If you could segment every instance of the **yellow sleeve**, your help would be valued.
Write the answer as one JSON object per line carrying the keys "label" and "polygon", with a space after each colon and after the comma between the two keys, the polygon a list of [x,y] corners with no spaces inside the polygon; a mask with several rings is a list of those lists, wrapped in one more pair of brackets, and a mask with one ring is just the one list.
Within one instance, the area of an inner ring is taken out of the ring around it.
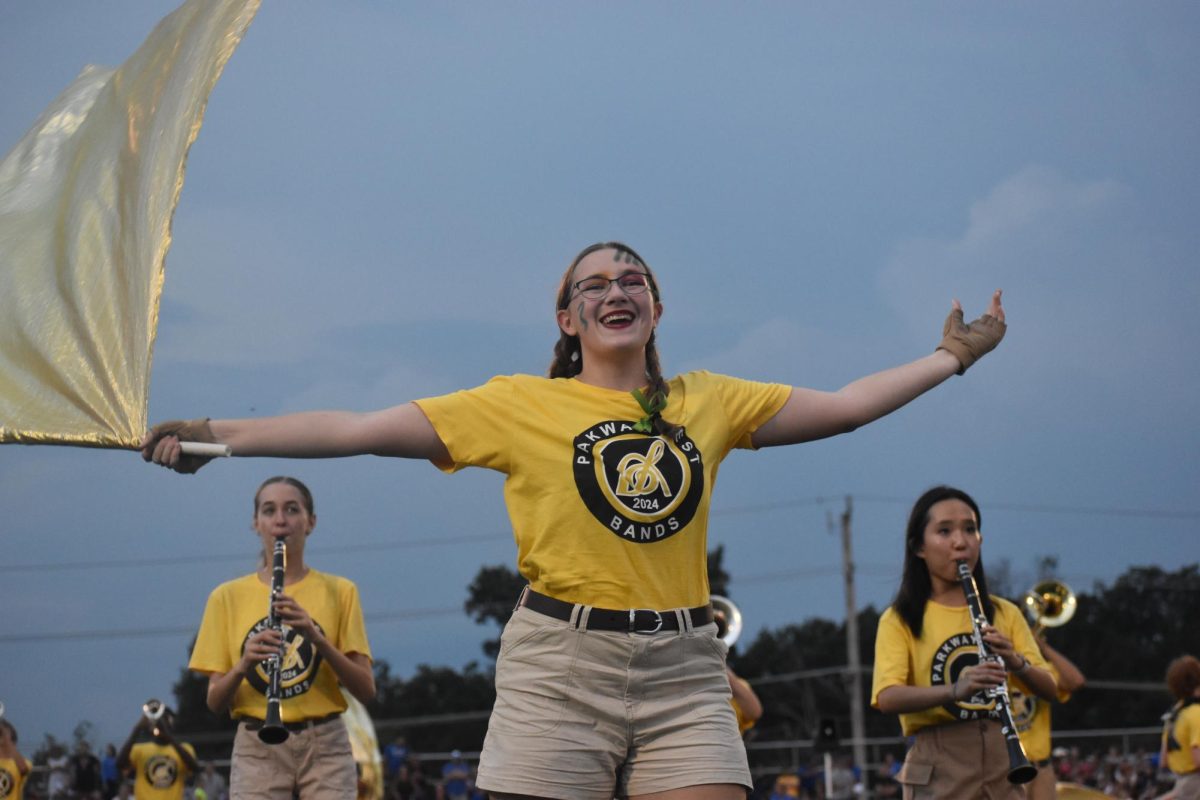
{"label": "yellow sleeve", "polygon": [[1048,671],[1057,676],[1049,663],[1044,657],[1022,613],[1012,602],[1000,597],[991,596],[996,612],[996,627],[1013,642],[1015,651],[1025,657],[1032,666]]}
{"label": "yellow sleeve", "polygon": [[367,637],[364,620],[356,584],[351,581],[343,579],[343,588],[341,592],[341,612],[344,625],[342,640],[339,644],[339,648],[344,654],[360,653],[371,659],[371,654]]}
{"label": "yellow sleeve", "polygon": [[188,666],[190,670],[208,673],[226,673],[234,666],[235,660],[230,650],[226,629],[229,622],[229,612],[222,587],[218,587],[209,595],[195,645]]}
{"label": "yellow sleeve", "polygon": [[445,472],[455,472],[467,466],[479,466],[507,473],[511,460],[512,423],[514,396],[512,379],[505,376],[497,376],[482,386],[445,395],[417,400],[416,404],[427,417],[450,454],[453,463],[436,465]]}
{"label": "yellow sleeve", "polygon": [[791,387],[784,384],[758,382],[700,371],[690,374],[704,380],[714,382],[718,389],[730,428],[731,440],[723,455],[731,449],[753,449],[752,434],[776,415],[790,397]]}
{"label": "yellow sleeve", "polygon": [[878,709],[878,696],[883,689],[896,685],[911,685],[913,681],[911,673],[911,660],[909,654],[911,635],[907,625],[893,607],[889,607],[880,618],[877,631],[871,695],[871,705]]}

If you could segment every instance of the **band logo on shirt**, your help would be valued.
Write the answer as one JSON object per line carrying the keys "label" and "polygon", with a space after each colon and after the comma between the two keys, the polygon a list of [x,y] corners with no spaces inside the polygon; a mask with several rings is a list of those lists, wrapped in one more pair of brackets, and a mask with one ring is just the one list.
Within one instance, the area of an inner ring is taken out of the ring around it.
{"label": "band logo on shirt", "polygon": [[178,766],[175,760],[167,755],[152,755],[145,763],[144,772],[145,778],[151,786],[157,789],[163,789],[170,788],[175,782],[178,775]]}
{"label": "band logo on shirt", "polygon": [[635,432],[632,421],[610,420],[593,425],[574,439],[574,477],[581,499],[600,523],[625,541],[641,544],[664,540],[683,529],[693,518],[704,490],[702,457],[698,448],[681,428],[672,439]]}
{"label": "band logo on shirt", "polygon": [[1009,687],[1010,710],[1018,732],[1023,733],[1031,728],[1038,709],[1039,700],[1036,696],[1013,687]]}
{"label": "band logo on shirt", "polygon": [[0,800],[4,800],[10,797],[15,789],[16,781],[13,775],[6,769],[0,767]]}
{"label": "band logo on shirt", "polygon": [[[322,662],[322,657],[310,641],[289,626],[283,625],[284,641],[283,654],[280,671],[280,699],[287,699],[306,693],[312,687]],[[266,662],[258,664],[248,675],[247,679],[253,688],[265,695],[269,682]],[[243,652],[246,643],[252,636],[268,627],[268,617],[262,617],[248,632],[243,642]],[[314,625],[324,633],[323,629],[314,619]]]}
{"label": "band logo on shirt", "polygon": [[[978,648],[972,635],[967,633],[952,635],[940,645],[934,655],[930,678],[930,686],[944,686],[954,683],[965,668],[979,664]],[[995,700],[984,691],[980,691],[967,698],[954,702],[944,703],[942,708],[958,720],[967,720],[998,717]]]}

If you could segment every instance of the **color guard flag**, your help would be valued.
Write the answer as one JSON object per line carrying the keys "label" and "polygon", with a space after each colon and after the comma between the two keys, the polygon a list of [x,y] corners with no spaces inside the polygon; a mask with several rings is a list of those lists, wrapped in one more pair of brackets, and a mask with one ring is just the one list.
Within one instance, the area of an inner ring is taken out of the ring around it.
{"label": "color guard flag", "polygon": [[158,25],[139,49],[117,69],[87,66],[0,163],[0,443],[55,444],[135,448],[146,428],[150,371],[172,217],[182,188],[187,152],[198,133],[209,94],[258,9],[261,0],[189,0]]}

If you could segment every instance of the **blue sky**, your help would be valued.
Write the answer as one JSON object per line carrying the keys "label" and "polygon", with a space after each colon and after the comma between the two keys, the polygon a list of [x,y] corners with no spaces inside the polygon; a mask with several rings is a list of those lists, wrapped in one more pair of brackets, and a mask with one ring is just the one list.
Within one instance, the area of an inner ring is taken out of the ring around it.
{"label": "blue sky", "polygon": [[[578,249],[612,237],[635,245],[660,276],[666,310],[659,341],[667,373],[697,368],[827,389],[933,349],[952,297],[978,315],[993,288],[1004,287],[1010,330],[1001,347],[972,370],[879,423],[832,441],[728,458],[718,483],[709,540],[722,545],[749,635],[810,617],[843,618],[839,543],[826,524],[852,494],[859,604],[885,605],[896,587],[907,506],[929,484],[954,482],[981,501],[988,564],[1008,562],[1016,587],[1031,585],[1038,557],[1058,556],[1063,578],[1084,592],[1136,565],[1175,567],[1200,560],[1200,437],[1196,423],[1200,212],[1200,7],[1190,3],[955,4],[266,2],[213,93],[174,223],[151,391],[151,418],[244,416],[325,407],[369,409],[481,383],[495,373],[544,372],[556,335],[552,313],[557,278]],[[364,458],[330,463],[231,459],[186,478],[146,466],[133,454],[47,447],[0,447],[0,698],[27,743],[92,720],[102,742],[121,742],[148,696],[169,697],[209,590],[255,565],[250,498],[263,477],[289,472],[314,488],[319,519],[309,562],[359,583],[374,653],[406,676],[420,663],[463,666],[493,634],[461,613],[467,583],[481,566],[513,562],[514,549],[496,475],[475,471],[447,478],[427,464]],[[0,150],[6,151],[86,63],[120,64],[174,4],[136,0],[63,2],[0,6]]]}

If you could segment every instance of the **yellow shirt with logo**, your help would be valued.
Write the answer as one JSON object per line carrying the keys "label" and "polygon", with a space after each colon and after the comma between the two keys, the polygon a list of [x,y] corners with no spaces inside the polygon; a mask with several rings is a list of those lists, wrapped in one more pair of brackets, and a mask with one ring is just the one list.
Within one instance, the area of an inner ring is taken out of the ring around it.
{"label": "yellow shirt with logo", "polygon": [[25,777],[19,770],[16,759],[6,758],[0,758],[0,800],[22,800]]}
{"label": "yellow shirt with logo", "polygon": [[[175,747],[154,742],[141,742],[132,747],[129,756],[135,778],[133,792],[136,800],[182,800],[186,781],[190,772]],[[190,743],[180,743],[181,747],[194,759],[195,751]]]}
{"label": "yellow shirt with logo", "polygon": [[453,463],[438,465],[449,473],[468,466],[485,467],[506,474],[504,494],[518,549],[518,570],[535,591],[566,601],[607,608],[669,609],[707,604],[706,535],[710,498],[720,462],[734,447],[749,448],[751,434],[776,414],[790,395],[790,386],[746,381],[705,372],[690,372],[672,379],[664,419],[684,429],[672,439],[639,433],[632,426],[645,415],[632,393],[587,385],[575,379],[550,379],[526,375],[498,377],[477,388],[417,401],[448,450]]}
{"label": "yellow shirt with logo", "polygon": [[[927,602],[924,614],[922,636],[918,639],[893,607],[889,607],[880,618],[877,634],[871,704],[878,709],[878,696],[883,689],[896,685],[926,687],[945,686],[956,680],[962,669],[979,663],[969,608],[942,605],[932,601]],[[899,714],[903,733],[907,737],[926,727],[953,721],[975,719],[988,716],[995,710],[995,701],[981,692],[971,697],[918,712]],[[1026,622],[1016,606],[1005,599],[992,596],[995,612],[994,626],[1014,643],[1016,652],[1025,656],[1034,667],[1049,669]]]}
{"label": "yellow shirt with logo", "polygon": [[1197,767],[1193,759],[1192,748],[1200,748],[1200,702],[1193,702],[1176,710],[1173,724],[1163,733],[1167,751],[1167,765],[1174,774],[1182,775],[1197,772]]}
{"label": "yellow shirt with logo", "polygon": [[[1016,724],[1021,742],[1028,758],[1035,763],[1049,759],[1052,751],[1051,726],[1051,703],[1038,697],[1017,677],[1010,685],[1011,710]],[[1047,661],[1047,668],[1058,683],[1061,677],[1053,662]],[[1068,701],[1071,694],[1060,689],[1057,693],[1057,701],[1061,703]]]}
{"label": "yellow shirt with logo", "polygon": [[[267,625],[270,588],[253,573],[218,586],[209,596],[197,640],[188,667],[192,670],[208,673],[227,673],[239,661],[247,639]],[[324,717],[345,711],[347,704],[333,670],[310,642],[297,631],[285,626],[286,647],[280,674],[281,716],[284,722],[296,722]],[[353,581],[310,569],[301,580],[286,587],[286,592],[306,610],[331,644],[345,654],[358,653],[371,657],[357,589]],[[234,718],[264,719],[268,674],[261,663],[238,686],[229,711]]]}

